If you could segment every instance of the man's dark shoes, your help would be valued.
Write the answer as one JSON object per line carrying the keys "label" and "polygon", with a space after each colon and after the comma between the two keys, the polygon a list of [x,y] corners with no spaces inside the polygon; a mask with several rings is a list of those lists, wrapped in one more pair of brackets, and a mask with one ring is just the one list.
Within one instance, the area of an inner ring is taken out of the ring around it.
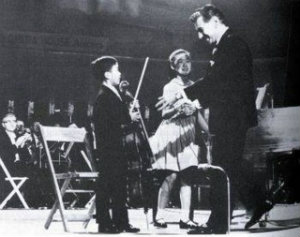
{"label": "man's dark shoes", "polygon": [[202,225],[197,227],[189,231],[188,230],[188,234],[206,234],[204,235],[211,234],[226,234],[227,230],[223,228],[213,228],[207,225],[208,224],[204,224]]}
{"label": "man's dark shoes", "polygon": [[113,225],[107,226],[100,226],[99,224],[98,229],[98,233],[114,234],[120,233],[121,232],[118,228]]}
{"label": "man's dark shoes", "polygon": [[209,227],[205,225],[200,225],[202,226],[199,226],[187,232],[189,234],[212,234],[214,233],[212,228]]}
{"label": "man's dark shoes", "polygon": [[165,219],[156,219],[158,220],[154,220],[153,224],[155,227],[162,228],[167,228],[167,225],[165,221],[163,220]]}
{"label": "man's dark shoes", "polygon": [[123,232],[132,233],[136,233],[140,232],[140,229],[132,226],[132,225],[129,224],[124,227],[120,228],[120,231]]}
{"label": "man's dark shoes", "polygon": [[180,219],[179,225],[180,229],[194,229],[198,227],[198,224],[195,222],[190,220],[186,222],[184,222],[181,220]]}
{"label": "man's dark shoes", "polygon": [[274,205],[271,201],[267,200],[264,202],[255,209],[251,218],[246,224],[245,227],[245,229],[248,229],[257,223],[263,215],[264,214],[272,209]]}

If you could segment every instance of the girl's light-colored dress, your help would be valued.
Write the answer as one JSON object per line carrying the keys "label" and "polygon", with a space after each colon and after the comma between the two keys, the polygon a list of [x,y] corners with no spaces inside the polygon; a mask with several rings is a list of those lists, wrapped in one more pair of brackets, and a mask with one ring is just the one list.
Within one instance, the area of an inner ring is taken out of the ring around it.
{"label": "girl's light-colored dress", "polygon": [[[192,166],[197,166],[198,164],[199,147],[195,143],[195,126],[196,118],[195,113],[186,116],[186,112],[171,118],[163,120],[159,126],[155,134],[150,139],[150,145],[156,160],[152,165],[153,169],[165,169],[175,171],[180,171]],[[166,98],[173,95],[193,83],[192,81],[183,82],[180,78],[174,78],[169,83],[164,86],[163,95]],[[186,99],[182,99],[172,106],[182,110],[185,106],[189,106],[195,108],[199,107],[199,103],[192,102]]]}

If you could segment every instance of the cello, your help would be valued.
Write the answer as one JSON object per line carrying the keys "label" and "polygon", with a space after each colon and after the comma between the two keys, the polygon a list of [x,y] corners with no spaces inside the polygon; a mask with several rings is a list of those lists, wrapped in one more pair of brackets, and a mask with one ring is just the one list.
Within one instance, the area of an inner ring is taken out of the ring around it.
{"label": "cello", "polygon": [[[130,133],[126,136],[125,140],[126,146],[130,146],[128,150],[135,151],[138,157],[139,161],[139,167],[138,167],[141,180],[140,184],[141,188],[142,199],[144,208],[144,212],[146,216],[147,228],[149,230],[149,225],[147,213],[148,213],[148,206],[151,206],[153,209],[153,219],[155,218],[157,203],[157,197],[159,188],[166,176],[166,174],[157,170],[152,170],[152,163],[154,163],[156,159],[152,151],[149,140],[149,137],[143,117],[141,117],[138,123]],[[138,102],[138,97],[142,84],[145,72],[149,59],[147,56],[143,68],[135,94],[135,96],[128,90],[129,86],[129,81],[121,81],[119,86],[119,90],[121,94],[124,99],[130,106],[128,106],[131,111],[137,110],[137,111],[141,116],[140,108]]]}

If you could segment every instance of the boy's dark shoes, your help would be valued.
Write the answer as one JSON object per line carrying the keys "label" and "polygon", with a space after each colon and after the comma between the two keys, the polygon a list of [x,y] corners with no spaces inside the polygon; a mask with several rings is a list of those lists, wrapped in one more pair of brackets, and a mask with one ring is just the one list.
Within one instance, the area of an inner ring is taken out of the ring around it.
{"label": "boy's dark shoes", "polygon": [[140,229],[132,226],[132,225],[129,224],[124,227],[120,228],[120,231],[123,232],[132,233],[136,233],[140,232]]}

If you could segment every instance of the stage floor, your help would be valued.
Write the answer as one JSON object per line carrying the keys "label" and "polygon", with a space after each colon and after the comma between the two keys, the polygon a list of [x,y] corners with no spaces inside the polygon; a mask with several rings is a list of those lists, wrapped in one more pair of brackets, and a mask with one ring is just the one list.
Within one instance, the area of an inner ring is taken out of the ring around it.
{"label": "stage floor", "polygon": [[[44,229],[44,225],[50,210],[35,210],[13,209],[0,210],[0,236],[7,236],[68,236],[72,235],[85,236],[97,234],[97,227],[95,220],[91,220],[87,228],[84,230],[82,222],[69,222],[70,233],[64,232],[62,222],[56,221],[51,224],[48,230]],[[254,237],[258,236],[279,237],[300,237],[300,220],[299,216],[300,212],[300,204],[294,204],[292,205],[276,205],[269,214],[269,220],[264,227],[259,227],[258,223],[254,227],[247,231],[243,229],[246,222],[248,220],[243,210],[238,210],[233,213],[235,217],[232,222],[230,236],[249,236]],[[129,209],[129,216],[131,224],[141,229],[140,234],[150,234],[185,235],[187,231],[179,229],[178,225],[180,209],[166,209],[166,220],[168,223],[168,229],[160,229],[156,228],[150,223],[147,229],[146,217],[142,209]],[[195,210],[194,220],[201,224],[206,222],[210,212],[205,210]],[[85,216],[87,210],[82,209],[80,210],[67,210],[67,214],[69,218],[77,218]],[[152,213],[149,209],[148,218],[151,223],[152,217]],[[60,219],[57,212],[54,219]]]}

